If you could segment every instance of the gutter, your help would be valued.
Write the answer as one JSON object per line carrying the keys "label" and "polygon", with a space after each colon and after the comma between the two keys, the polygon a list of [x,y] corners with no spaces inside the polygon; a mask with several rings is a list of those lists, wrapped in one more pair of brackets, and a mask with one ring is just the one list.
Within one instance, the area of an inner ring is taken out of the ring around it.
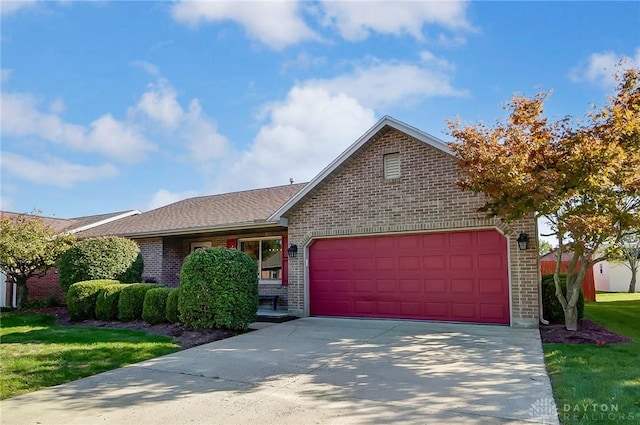
{"label": "gutter", "polygon": [[131,238],[156,237],[163,236],[172,236],[189,235],[210,232],[223,232],[255,229],[262,228],[272,228],[283,227],[279,222],[258,221],[260,222],[255,222],[241,223],[231,226],[224,225],[212,227],[208,226],[170,230],[159,230],[135,233],[125,233],[117,235],[120,236]]}

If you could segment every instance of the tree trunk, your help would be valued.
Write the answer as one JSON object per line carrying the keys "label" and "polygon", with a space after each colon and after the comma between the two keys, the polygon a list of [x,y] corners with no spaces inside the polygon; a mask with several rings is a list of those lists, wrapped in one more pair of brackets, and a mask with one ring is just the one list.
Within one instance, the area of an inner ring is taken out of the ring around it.
{"label": "tree trunk", "polygon": [[636,271],[632,269],[631,272],[632,272],[631,281],[630,281],[628,293],[635,293],[636,285],[636,277],[637,273]]}
{"label": "tree trunk", "polygon": [[28,299],[28,288],[26,284],[18,284],[17,287],[17,305],[18,309],[21,309],[27,303]]}
{"label": "tree trunk", "polygon": [[564,309],[565,321],[565,325],[567,330],[574,331],[578,331],[578,315],[577,306],[566,305],[568,306]]}

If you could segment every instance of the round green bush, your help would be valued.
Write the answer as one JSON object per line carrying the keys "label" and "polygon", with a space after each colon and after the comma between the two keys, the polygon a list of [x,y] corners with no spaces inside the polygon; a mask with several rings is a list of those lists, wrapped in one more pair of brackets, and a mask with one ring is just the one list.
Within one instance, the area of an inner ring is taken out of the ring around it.
{"label": "round green bush", "polygon": [[152,289],[161,287],[161,285],[140,283],[134,283],[136,284],[131,284],[121,290],[118,303],[118,319],[121,321],[141,320],[146,292]]}
{"label": "round green bush", "polygon": [[93,280],[74,283],[69,289],[67,296],[67,308],[71,321],[78,321],[95,318],[97,297],[100,291],[104,288],[120,282],[113,280]]}
{"label": "round green bush", "polygon": [[100,279],[113,279],[127,283],[141,282],[144,263],[138,245],[132,240],[120,237],[100,237],[81,240],[62,254],[58,262],[59,280],[62,291],[66,294],[70,286],[75,282]]}
{"label": "round green bush", "polygon": [[128,284],[116,284],[114,285],[108,286],[100,290],[97,297],[96,304],[96,318],[99,320],[105,320],[109,321],[113,320],[117,320],[119,296],[121,290],[128,286]]}
{"label": "round green bush", "polygon": [[166,321],[166,302],[171,288],[154,288],[147,291],[144,299],[142,315],[142,319],[149,324],[158,324]]}
{"label": "round green bush", "polygon": [[166,304],[165,317],[167,322],[172,323],[179,323],[178,301],[180,292],[180,288],[171,288],[167,298]]}
{"label": "round green bush", "polygon": [[223,327],[234,330],[246,330],[255,319],[258,306],[258,274],[257,265],[253,259],[246,254],[236,249],[216,248],[195,251],[186,258],[180,273],[181,288],[179,298],[178,307],[181,321],[185,326],[195,328],[204,328]]}
{"label": "round green bush", "polygon": [[[544,316],[545,319],[551,322],[564,322],[564,311],[555,294],[555,286],[553,274],[550,274],[542,276],[542,301]],[[581,290],[576,307],[577,306],[578,319],[582,318],[584,314],[584,298]],[[559,277],[561,289],[564,296],[566,297],[566,274],[561,274]]]}

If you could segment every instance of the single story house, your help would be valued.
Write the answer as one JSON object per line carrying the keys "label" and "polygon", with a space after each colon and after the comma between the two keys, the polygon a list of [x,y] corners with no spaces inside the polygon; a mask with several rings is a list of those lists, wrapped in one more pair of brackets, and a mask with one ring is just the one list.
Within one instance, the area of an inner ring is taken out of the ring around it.
{"label": "single story house", "polygon": [[[484,203],[481,195],[462,191],[454,184],[460,172],[455,158],[445,142],[392,118],[384,117],[308,183],[282,186],[188,199],[150,211],[79,232],[78,237],[113,235],[125,236],[138,242],[145,262],[144,276],[171,286],[179,286],[179,271],[186,256],[198,247],[223,246],[244,250],[257,261],[260,271],[260,293],[280,295],[283,308],[298,316],[332,316],[411,319],[500,324],[536,327],[540,318],[540,270],[537,249],[537,224],[533,216],[508,225],[497,218],[488,219],[476,211]],[[531,239],[527,249],[519,249],[517,239],[523,232]]]}
{"label": "single story house", "polygon": [[[632,276],[632,270],[625,261],[607,260],[598,263],[594,266],[595,286],[595,291],[606,292],[628,292]],[[636,274],[636,282],[635,292],[640,292],[640,270]]]}
{"label": "single story house", "polygon": [[[75,233],[83,231],[134,215],[141,213],[137,210],[130,210],[97,215],[88,216],[65,219],[54,217],[49,217],[27,214],[27,216],[40,220],[56,234],[65,233]],[[44,276],[31,278],[27,282],[27,286],[29,290],[29,300],[45,300],[51,297],[55,297],[62,301],[64,298],[60,288],[57,272],[57,269],[53,268],[48,270]],[[17,302],[17,289],[15,284],[7,284],[7,276],[0,270],[0,307],[5,307],[9,305],[16,308]],[[0,218],[14,218],[20,215],[26,215],[10,212],[0,211]]]}

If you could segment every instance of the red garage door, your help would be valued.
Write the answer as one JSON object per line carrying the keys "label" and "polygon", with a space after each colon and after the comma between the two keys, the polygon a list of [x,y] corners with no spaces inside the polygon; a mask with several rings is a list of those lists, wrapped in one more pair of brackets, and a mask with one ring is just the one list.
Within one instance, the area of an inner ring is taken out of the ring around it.
{"label": "red garage door", "polygon": [[317,240],[309,247],[310,315],[420,319],[450,321],[509,324],[509,310],[507,250],[507,239],[495,230],[328,239]]}

